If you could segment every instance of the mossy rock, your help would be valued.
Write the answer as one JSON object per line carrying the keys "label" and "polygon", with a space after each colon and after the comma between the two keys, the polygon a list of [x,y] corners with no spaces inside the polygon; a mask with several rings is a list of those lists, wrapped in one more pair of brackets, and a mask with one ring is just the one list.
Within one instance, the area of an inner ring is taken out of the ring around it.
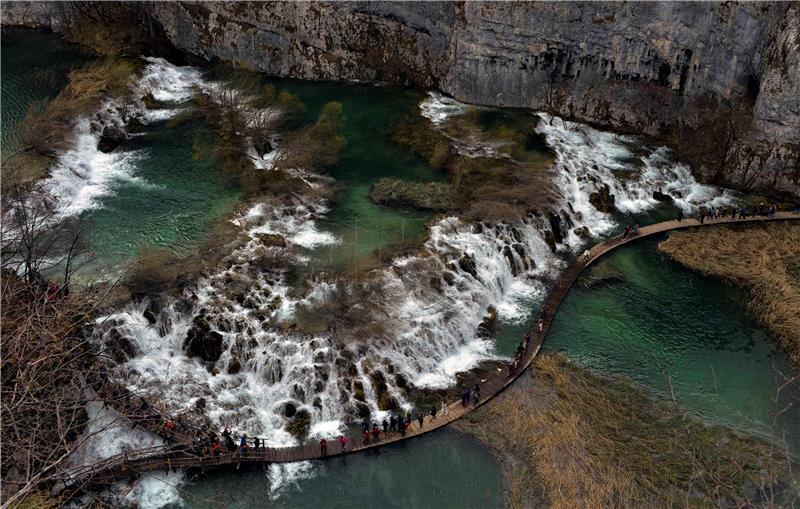
{"label": "mossy rock", "polygon": [[285,430],[297,439],[302,439],[306,437],[310,428],[311,422],[311,414],[306,410],[299,410],[290,420],[287,424]]}

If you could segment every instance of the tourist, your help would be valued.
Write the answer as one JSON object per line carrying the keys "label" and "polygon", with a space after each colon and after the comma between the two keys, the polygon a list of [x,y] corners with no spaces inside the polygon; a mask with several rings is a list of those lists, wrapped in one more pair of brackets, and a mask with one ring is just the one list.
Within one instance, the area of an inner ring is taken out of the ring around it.
{"label": "tourist", "polygon": [[424,417],[422,413],[421,412],[417,412],[417,420],[419,424],[420,431],[421,431],[423,427]]}
{"label": "tourist", "polygon": [[633,228],[633,234],[634,236],[638,236],[640,232],[640,227],[639,223],[635,223],[635,224]]}
{"label": "tourist", "polygon": [[387,433],[389,428],[389,424],[387,420],[384,418],[382,422],[382,426],[384,434],[385,433]]}
{"label": "tourist", "polygon": [[436,405],[432,405],[430,411],[431,418],[431,422],[435,421],[437,413],[437,409]]}
{"label": "tourist", "polygon": [[361,425],[362,433],[367,433],[369,430],[369,424],[367,420],[365,419],[363,419]]}
{"label": "tourist", "polygon": [[221,453],[221,445],[219,441],[215,441],[212,445],[211,447],[211,451],[212,455],[216,457],[220,457]]}
{"label": "tourist", "polygon": [[730,209],[731,220],[736,220],[737,210],[735,206],[731,206]]}
{"label": "tourist", "polygon": [[362,437],[362,441],[364,445],[370,444],[369,443],[370,433],[369,429],[367,429],[363,432]]}
{"label": "tourist", "polygon": [[590,257],[590,249],[589,251],[588,249],[584,251],[581,257],[582,262],[586,263],[587,262],[589,261]]}
{"label": "tourist", "polygon": [[380,430],[377,424],[373,424],[372,434],[373,442],[376,443],[379,441],[380,434]]}
{"label": "tourist", "polygon": [[166,427],[167,431],[171,432],[174,431],[176,426],[174,421],[170,418],[166,423]]}
{"label": "tourist", "polygon": [[401,436],[405,436],[406,423],[404,418],[401,414],[398,417],[398,429],[401,435]]}
{"label": "tourist", "polygon": [[465,393],[465,407],[471,400],[472,396],[472,392],[470,388],[468,387],[467,386]]}
{"label": "tourist", "polygon": [[704,222],[706,214],[705,210],[701,208],[699,212],[699,220],[700,224],[704,224]]}
{"label": "tourist", "polygon": [[342,453],[346,452],[346,450],[347,444],[349,440],[348,438],[344,436],[340,436],[339,441],[341,448]]}
{"label": "tourist", "polygon": [[390,429],[393,433],[398,431],[397,426],[397,416],[393,413],[390,418]]}
{"label": "tourist", "polygon": [[758,212],[757,207],[754,206],[752,209],[751,214],[751,218],[755,218]]}
{"label": "tourist", "polygon": [[240,444],[239,448],[240,452],[247,452],[249,448],[249,446],[247,442],[247,436],[244,432],[240,438]]}
{"label": "tourist", "polygon": [[627,224],[624,230],[622,237],[623,240],[627,240],[630,235],[632,229],[630,224]]}
{"label": "tourist", "polygon": [[680,222],[681,222],[684,216],[683,210],[679,208],[677,214],[677,221]]}
{"label": "tourist", "polygon": [[442,399],[441,406],[441,413],[446,416],[449,415],[449,407],[444,399]]}
{"label": "tourist", "polygon": [[543,330],[544,320],[542,317],[540,317],[537,323],[538,332],[540,332],[540,334]]}
{"label": "tourist", "polygon": [[321,455],[323,455],[323,456],[327,455],[327,440],[324,438],[323,437],[320,441]]}
{"label": "tourist", "polygon": [[255,438],[254,439],[254,447],[255,451],[259,451],[261,446],[261,442],[259,438],[257,437]]}
{"label": "tourist", "polygon": [[474,406],[477,406],[480,399],[480,387],[477,383],[472,391],[474,402]]}

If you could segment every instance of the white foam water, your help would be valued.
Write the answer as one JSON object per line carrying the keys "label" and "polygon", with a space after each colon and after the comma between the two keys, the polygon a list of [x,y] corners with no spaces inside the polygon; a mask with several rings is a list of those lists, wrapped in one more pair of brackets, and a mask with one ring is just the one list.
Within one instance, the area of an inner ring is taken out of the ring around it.
{"label": "white foam water", "polygon": [[426,99],[421,102],[420,107],[421,114],[435,125],[440,124],[453,117],[461,115],[476,107],[455,100],[438,92],[430,91]]}
{"label": "white foam water", "polygon": [[[311,416],[311,437],[336,436],[350,417],[369,411],[372,417],[382,418],[382,399],[391,398],[401,407],[410,408],[403,379],[418,387],[445,388],[457,382],[456,375],[482,362],[500,358],[491,339],[478,333],[481,323],[495,311],[499,320],[519,324],[529,318],[532,307],[546,294],[547,282],[563,268],[563,258],[548,245],[553,219],[544,212],[533,213],[510,224],[470,224],[456,217],[445,217],[430,226],[428,239],[419,254],[396,259],[389,267],[367,274],[362,281],[311,279],[300,295],[288,285],[288,274],[261,261],[277,257],[299,258],[300,249],[338,241],[315,226],[327,210],[321,201],[299,197],[290,203],[258,203],[233,221],[242,231],[237,248],[221,262],[220,270],[201,279],[180,298],[165,305],[153,326],[142,316],[147,303],[131,304],[105,319],[98,331],[101,338],[112,327],[133,341],[137,356],[117,369],[133,388],[149,392],[176,411],[192,407],[201,397],[206,401],[205,411],[214,423],[268,438],[268,445],[285,446],[296,442],[286,430],[286,409],[305,411]],[[657,190],[667,194],[687,210],[706,203],[721,204],[732,199],[730,193],[696,183],[686,167],[672,162],[666,148],[649,149],[635,138],[618,136],[542,115],[538,130],[555,153],[555,179],[562,198],[550,208],[561,224],[558,231],[563,239],[555,251],[576,251],[585,242],[573,230],[584,226],[596,237],[616,227],[613,215],[595,209],[588,196],[607,184],[620,212],[639,213],[659,203],[651,195]],[[313,319],[301,310],[323,315],[327,304],[359,289],[359,285],[378,288],[369,302],[356,302],[351,311],[375,327],[350,330],[345,327],[318,333],[301,333],[295,321]],[[184,344],[189,329],[205,308],[210,327],[222,334],[222,356],[212,367],[186,354]],[[469,107],[432,95],[423,111],[437,125]],[[282,236],[286,245],[264,238],[264,234]],[[289,480],[290,474],[276,470],[273,479]],[[280,481],[272,489],[280,491]]]}
{"label": "white foam water", "polygon": [[[140,76],[130,83],[130,100],[112,98],[105,101],[91,119],[83,118],[77,119],[75,141],[72,147],[59,156],[43,186],[56,198],[56,209],[60,216],[75,216],[87,210],[101,206],[101,198],[113,194],[116,182],[134,179],[137,164],[144,155],[143,151],[116,150],[110,153],[104,153],[97,148],[103,130],[107,125],[124,131],[126,123],[134,118],[145,124],[170,118],[180,111],[176,106],[192,98],[195,87],[203,83],[199,69],[175,66],[162,59],[146,58],[147,63]],[[170,107],[148,111],[142,98],[148,94]]]}

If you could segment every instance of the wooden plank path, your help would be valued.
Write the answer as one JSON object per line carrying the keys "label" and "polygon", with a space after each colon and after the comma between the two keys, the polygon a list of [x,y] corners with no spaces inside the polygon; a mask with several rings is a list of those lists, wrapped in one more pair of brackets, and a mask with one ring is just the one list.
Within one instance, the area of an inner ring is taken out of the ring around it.
{"label": "wooden plank path", "polygon": [[347,450],[343,451],[338,440],[329,440],[327,444],[327,454],[323,454],[319,442],[309,442],[293,447],[252,449],[247,452],[223,453],[220,457],[203,456],[196,453],[183,441],[177,444],[136,451],[112,457],[98,463],[73,470],[69,473],[69,479],[51,477],[50,481],[61,481],[66,485],[104,484],[150,471],[185,469],[205,471],[224,466],[234,466],[238,469],[243,464],[262,464],[300,461],[326,458],[366,451],[404,440],[409,440],[447,425],[486,402],[507,387],[529,367],[544,342],[560,304],[585,268],[613,249],[635,240],[671,230],[723,224],[754,223],[777,221],[800,220],[800,215],[788,212],[779,212],[773,217],[758,216],[754,218],[708,220],[702,224],[696,219],[666,221],[641,228],[638,235],[627,239],[618,236],[596,245],[589,250],[588,257],[581,255],[561,274],[543,303],[541,317],[541,331],[538,322],[530,333],[530,339],[517,368],[512,371],[510,365],[503,366],[487,379],[481,381],[481,400],[476,404],[461,405],[460,401],[449,404],[446,416],[440,410],[434,420],[427,414],[421,427],[415,419],[402,437],[399,433],[382,434],[378,442],[363,443],[361,438],[351,439],[347,445]]}

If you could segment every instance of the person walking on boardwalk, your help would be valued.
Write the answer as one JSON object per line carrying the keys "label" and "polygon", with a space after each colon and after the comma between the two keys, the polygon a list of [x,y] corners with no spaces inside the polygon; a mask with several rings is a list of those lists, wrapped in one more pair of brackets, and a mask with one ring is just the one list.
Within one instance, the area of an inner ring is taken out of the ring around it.
{"label": "person walking on boardwalk", "polygon": [[323,455],[323,456],[327,455],[327,440],[324,438],[323,437],[320,441],[321,455]]}
{"label": "person walking on boardwalk", "polygon": [[449,407],[444,399],[442,399],[441,406],[441,411],[442,415],[447,416],[449,415]]}
{"label": "person walking on boardwalk", "polygon": [[379,441],[380,435],[380,430],[377,424],[374,424],[371,432],[372,434],[373,443],[377,443]]}
{"label": "person walking on boardwalk", "polygon": [[239,448],[240,452],[247,452],[249,448],[249,446],[247,442],[247,437],[246,433],[243,433],[240,438],[240,444]]}
{"label": "person walking on boardwalk", "polygon": [[406,423],[404,418],[401,414],[398,417],[398,426],[401,436],[405,436]]}
{"label": "person walking on boardwalk", "polygon": [[368,428],[363,432],[362,436],[362,440],[364,445],[365,445],[369,444],[370,434],[370,432]]}
{"label": "person walking on boardwalk", "polygon": [[480,387],[477,383],[472,391],[474,402],[474,406],[477,406],[479,402],[480,398]]}
{"label": "person walking on boardwalk", "polygon": [[421,431],[423,427],[424,417],[422,413],[423,412],[418,412],[417,415],[417,420],[419,424],[420,431]]}
{"label": "person walking on boardwalk", "polygon": [[255,436],[254,441],[254,449],[255,451],[259,451],[260,450],[261,442],[259,438]]}
{"label": "person walking on boardwalk", "polygon": [[435,421],[437,413],[437,408],[435,404],[431,406],[430,412],[431,418],[431,422]]}
{"label": "person walking on boardwalk", "polygon": [[391,432],[396,432],[398,431],[397,427],[398,417],[394,414],[393,413],[390,417],[390,423],[389,427]]}
{"label": "person walking on boardwalk", "polygon": [[389,428],[389,424],[387,420],[384,418],[382,422],[382,426],[384,434],[385,433],[387,433]]}
{"label": "person walking on boardwalk", "polygon": [[681,222],[684,216],[683,210],[679,208],[677,212],[677,221],[680,222]]}
{"label": "person walking on boardwalk", "polygon": [[346,452],[347,444],[350,441],[347,437],[342,435],[339,439],[340,447],[341,445],[341,450],[343,453]]}

